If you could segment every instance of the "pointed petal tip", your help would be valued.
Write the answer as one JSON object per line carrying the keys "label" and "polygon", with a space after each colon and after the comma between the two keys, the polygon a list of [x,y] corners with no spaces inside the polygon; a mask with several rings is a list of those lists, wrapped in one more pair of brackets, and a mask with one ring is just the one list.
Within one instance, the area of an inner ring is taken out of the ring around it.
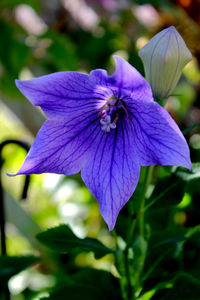
{"label": "pointed petal tip", "polygon": [[[190,172],[192,169],[192,163],[190,159],[190,157],[186,158],[180,162],[176,164],[175,163],[171,164],[170,165],[170,166],[174,166],[181,167],[188,169]],[[166,166],[169,164],[161,164],[160,165]]]}
{"label": "pointed petal tip", "polygon": [[[103,219],[107,225],[108,227],[108,232],[111,232],[114,228],[116,224],[117,219],[121,209],[124,205],[120,208],[117,209],[117,211],[115,211],[109,206],[102,206],[101,203],[99,203],[99,199],[96,197],[97,200],[100,206],[100,213]],[[127,198],[127,200],[126,203],[128,200]]]}
{"label": "pointed petal tip", "polygon": [[12,177],[14,177],[18,174],[12,174],[6,173],[7,176]]}
{"label": "pointed petal tip", "polygon": [[14,174],[6,173],[7,176],[11,177],[15,177],[19,175],[29,175],[24,173],[18,172]]}
{"label": "pointed petal tip", "polygon": [[192,164],[190,156],[190,150],[186,140],[185,141],[187,150],[186,154],[187,153],[185,157],[185,161],[181,164],[179,166],[183,167],[189,170],[190,172],[192,169]]}
{"label": "pointed petal tip", "polygon": [[175,27],[175,26],[172,25],[167,28],[165,29],[172,30],[175,31],[173,30],[177,31]]}
{"label": "pointed petal tip", "polygon": [[108,227],[108,232],[110,232],[114,229],[116,222],[114,222],[110,224],[106,222]]}
{"label": "pointed petal tip", "polygon": [[39,106],[40,102],[40,94],[38,97],[38,95],[40,92],[40,88],[39,83],[40,85],[40,80],[37,78],[31,78],[33,79],[24,80],[20,80],[16,79],[15,82],[16,85],[19,90],[22,94],[23,95],[31,102],[33,106]]}
{"label": "pointed petal tip", "polygon": [[30,80],[22,81],[24,80],[15,79],[15,84],[20,90],[20,87],[23,87],[24,82],[28,82]]}
{"label": "pointed petal tip", "polygon": [[16,88],[20,88],[21,84],[21,80],[15,79],[15,85],[18,87]]}
{"label": "pointed petal tip", "polygon": [[112,55],[113,58],[115,62],[117,68],[118,63],[122,62],[123,60],[124,62],[124,59],[118,55]]}
{"label": "pointed petal tip", "polygon": [[111,56],[115,59],[113,60],[117,60],[118,58],[122,58],[118,55],[113,55]]}
{"label": "pointed petal tip", "polygon": [[25,173],[18,171],[20,172],[18,172],[14,174],[6,173],[7,176],[11,177],[15,177],[19,175],[30,175]]}
{"label": "pointed petal tip", "polygon": [[107,212],[102,212],[104,211],[100,210],[102,216],[104,220],[108,227],[108,232],[111,232],[114,228],[116,224],[117,218],[119,213],[119,211],[117,215],[113,215],[112,211],[109,215]]}
{"label": "pointed petal tip", "polygon": [[[116,66],[117,69],[118,65],[123,64],[124,64],[124,63],[129,65],[129,62],[127,61],[128,60],[118,55],[112,55],[113,58],[115,62]],[[132,65],[131,67],[133,67]]]}
{"label": "pointed petal tip", "polygon": [[26,90],[29,86],[30,85],[26,86],[28,85],[23,83],[27,83],[30,81],[28,80],[24,80],[26,81],[15,79],[15,84],[16,86],[25,97],[26,97],[26,93],[25,92]]}
{"label": "pointed petal tip", "polygon": [[118,59],[122,59],[122,60],[124,59],[120,56],[116,54],[112,55],[112,56],[115,60]]}
{"label": "pointed petal tip", "polygon": [[187,163],[187,165],[185,166],[190,172],[192,169],[192,163],[190,159]]}

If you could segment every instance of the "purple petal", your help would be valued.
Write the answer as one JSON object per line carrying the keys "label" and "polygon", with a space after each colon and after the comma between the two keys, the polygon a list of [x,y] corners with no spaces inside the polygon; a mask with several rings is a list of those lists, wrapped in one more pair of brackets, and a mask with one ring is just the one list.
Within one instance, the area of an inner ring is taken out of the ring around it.
{"label": "purple petal", "polygon": [[133,98],[134,99],[141,99],[144,101],[148,101],[148,102],[153,100],[151,87],[148,83],[137,70],[126,61],[120,57],[118,56],[114,56],[116,63],[116,69],[115,73],[111,76],[110,81],[110,83],[119,87],[124,91],[125,89],[129,91],[129,96]]}
{"label": "purple petal", "polygon": [[90,116],[75,119],[73,119],[67,123],[62,121],[54,120],[49,120],[45,121],[36,138],[22,166],[17,175],[24,174],[37,174],[49,172],[53,173],[70,175],[79,172],[87,159],[87,153],[96,135],[96,128],[99,127],[99,120],[97,121],[96,113],[91,113]]}
{"label": "purple petal", "polygon": [[76,72],[59,72],[26,81],[22,81],[16,80],[16,84],[19,89],[30,101],[34,106],[40,106],[48,117],[56,119],[64,118],[66,120],[67,117],[76,116],[83,112],[87,113],[91,111],[91,109],[95,110],[99,110],[105,102],[105,95],[104,90],[95,81],[90,79],[88,75]]}
{"label": "purple petal", "polygon": [[167,111],[155,102],[138,102],[134,101],[136,102],[129,103],[130,122],[132,125],[131,137],[137,151],[140,161],[141,165],[145,166],[158,164],[163,165],[169,165],[182,166],[191,169],[191,164],[189,148],[185,139],[183,135],[177,125]]}
{"label": "purple petal", "polygon": [[83,180],[91,192],[99,202],[101,213],[108,226],[111,231],[116,223],[116,219],[120,210],[130,198],[134,191],[138,182],[140,171],[139,161],[135,150],[135,146],[130,138],[129,133],[131,129],[131,124],[124,119],[119,121],[116,129],[107,134],[100,129],[99,128],[97,137],[90,150],[89,160],[87,161],[82,170],[82,176]]}
{"label": "purple petal", "polygon": [[99,84],[104,87],[109,88],[113,91],[114,95],[118,97],[120,95],[131,97],[131,98],[146,101],[152,101],[153,99],[151,87],[148,83],[137,70],[126,61],[122,58],[118,56],[114,56],[116,64],[116,70],[112,76],[108,76],[107,72],[103,69],[99,69],[95,70],[90,73],[90,77]]}

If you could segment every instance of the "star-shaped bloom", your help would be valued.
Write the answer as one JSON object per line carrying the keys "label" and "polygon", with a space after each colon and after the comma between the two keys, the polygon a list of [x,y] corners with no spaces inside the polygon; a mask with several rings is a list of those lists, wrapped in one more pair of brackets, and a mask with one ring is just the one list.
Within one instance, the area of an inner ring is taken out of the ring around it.
{"label": "star-shaped bloom", "polygon": [[153,100],[150,86],[135,68],[120,57],[115,56],[116,64],[116,72],[110,77],[105,70],[99,69],[93,71],[88,75],[76,72],[60,72],[25,81],[16,81],[16,85],[20,90],[31,102],[35,106],[40,106],[48,118],[41,128],[22,166],[17,174],[38,174],[47,172],[70,175],[81,171],[82,178],[86,185],[99,202],[101,214],[108,225],[109,231],[113,229],[120,210],[130,198],[134,191],[138,182],[140,173],[140,167],[158,164],[182,166],[191,169],[189,149],[184,137],[176,124],[166,110]]}

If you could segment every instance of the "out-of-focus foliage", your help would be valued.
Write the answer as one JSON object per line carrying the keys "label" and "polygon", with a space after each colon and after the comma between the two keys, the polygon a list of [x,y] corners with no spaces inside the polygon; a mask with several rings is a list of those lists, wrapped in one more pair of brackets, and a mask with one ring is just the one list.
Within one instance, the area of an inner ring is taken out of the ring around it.
{"label": "out-of-focus foliage", "polygon": [[0,259],[0,273],[1,285],[4,286],[12,276],[33,264],[37,262],[39,259],[33,256],[18,257],[12,256],[13,257],[5,256],[1,256]]}
{"label": "out-of-focus foliage", "polygon": [[[109,0],[0,0],[0,143],[7,138],[16,138],[32,143],[34,137],[45,118],[38,109],[32,107],[15,86],[14,79],[27,79],[58,71],[71,70],[87,72],[95,68],[107,68],[111,73],[114,69],[112,54],[118,54],[124,57],[144,75],[142,63],[137,52],[153,35],[167,26],[174,25],[182,36],[193,55],[193,61],[187,65],[176,89],[166,104],[166,108],[182,129],[190,146],[193,165],[191,173],[182,168],[154,167],[153,179],[147,191],[145,208],[145,241],[140,238],[137,226],[132,232],[132,225],[138,214],[137,195],[143,190],[140,185],[119,216],[115,232],[108,233],[100,214],[97,202],[84,185],[79,174],[67,177],[50,174],[31,176],[27,201],[18,202],[24,182],[24,177],[8,178],[5,173],[15,173],[19,168],[26,154],[19,147],[11,145],[5,147],[3,154],[2,180],[5,190],[7,217],[7,257],[0,257],[0,300],[6,299],[2,290],[3,281],[8,283],[12,300],[47,299],[103,299],[122,299],[122,295],[129,292],[129,286],[125,292],[123,288],[128,276],[134,286],[139,287],[136,299],[145,300],[152,299],[166,300],[164,299],[188,300],[199,299],[200,291],[200,166],[200,133],[199,129],[200,111],[200,5],[198,0],[157,1]],[[56,227],[64,223],[73,228],[64,231],[62,226]],[[134,244],[130,236],[130,232],[134,233]],[[125,264],[120,264],[124,259],[123,253],[126,253]],[[72,244],[79,247],[69,251]],[[40,244],[36,239],[35,234],[38,233]],[[55,227],[47,231],[48,227]]]}
{"label": "out-of-focus foliage", "polygon": [[37,235],[38,240],[49,248],[59,253],[68,253],[75,250],[83,252],[83,251],[88,252],[92,251],[97,259],[114,252],[110,249],[97,240],[92,238],[87,238],[81,239],[75,236],[69,227],[65,225],[60,225],[60,226],[50,229]]}

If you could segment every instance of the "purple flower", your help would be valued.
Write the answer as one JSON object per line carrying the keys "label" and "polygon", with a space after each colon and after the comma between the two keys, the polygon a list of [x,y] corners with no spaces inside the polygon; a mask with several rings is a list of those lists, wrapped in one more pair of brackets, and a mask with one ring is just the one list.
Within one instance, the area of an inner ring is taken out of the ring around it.
{"label": "purple flower", "polygon": [[82,178],[89,189],[99,202],[101,213],[111,231],[114,227],[119,212],[132,195],[138,182],[140,171],[140,166],[146,166],[158,164],[183,166],[190,169],[191,165],[188,146],[180,130],[167,111],[153,100],[150,86],[140,74],[130,64],[119,57],[115,56],[117,66],[114,74],[110,77],[105,70],[99,69],[93,71],[88,75],[76,72],[60,72],[27,81],[16,81],[16,85],[20,90],[31,102],[35,106],[40,106],[49,119],[45,121],[36,138],[22,166],[17,174],[38,174],[46,172],[70,175],[81,171]]}

